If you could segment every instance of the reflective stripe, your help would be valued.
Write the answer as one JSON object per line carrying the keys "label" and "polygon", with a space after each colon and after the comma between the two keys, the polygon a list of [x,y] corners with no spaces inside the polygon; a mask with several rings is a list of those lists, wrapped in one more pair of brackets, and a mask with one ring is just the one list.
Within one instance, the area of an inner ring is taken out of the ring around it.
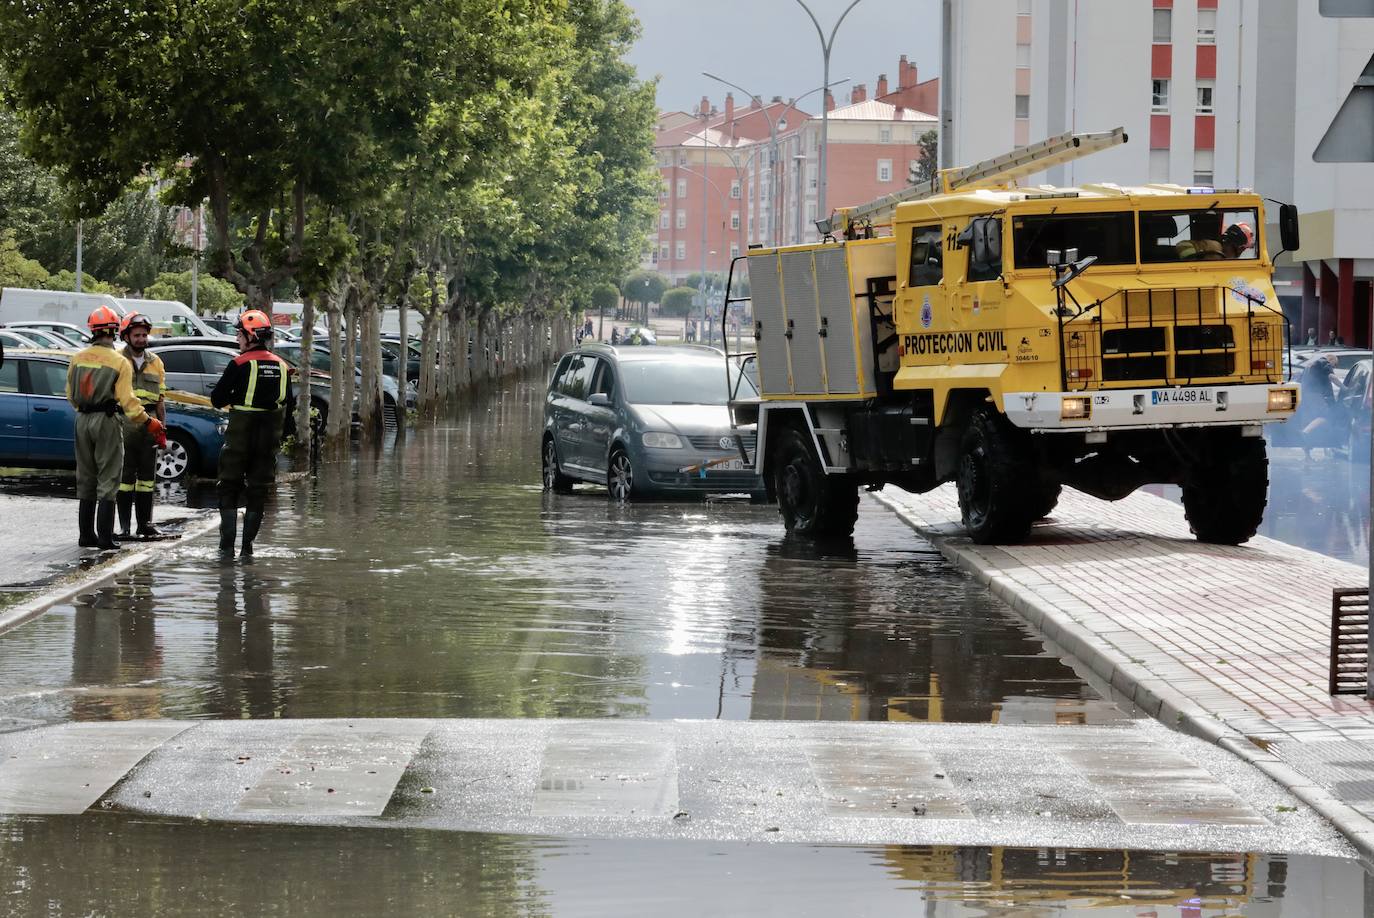
{"label": "reflective stripe", "polygon": [[229,407],[233,411],[256,412],[270,412],[278,409],[275,408],[261,408],[245,405],[234,405]]}
{"label": "reflective stripe", "polygon": [[123,483],[121,482],[118,489],[122,492],[130,492],[135,489],[135,485],[132,483]]}
{"label": "reflective stripe", "polygon": [[[140,480],[133,486],[133,490],[138,493],[149,493],[154,491],[155,483],[156,482]],[[122,490],[125,486],[121,485]]]}
{"label": "reflective stripe", "polygon": [[245,407],[253,405],[257,381],[257,360],[249,360],[249,380],[243,401]]}

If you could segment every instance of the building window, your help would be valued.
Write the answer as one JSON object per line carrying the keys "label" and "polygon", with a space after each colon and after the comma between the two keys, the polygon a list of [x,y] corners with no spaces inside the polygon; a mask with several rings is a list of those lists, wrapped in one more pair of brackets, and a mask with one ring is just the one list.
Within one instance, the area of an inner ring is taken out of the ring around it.
{"label": "building window", "polygon": [[687,195],[687,181],[684,177],[677,180],[677,191],[676,196],[679,198],[685,198]]}
{"label": "building window", "polygon": [[1197,185],[1212,185],[1214,181],[1214,156],[1212,150],[1194,150],[1194,168],[1193,183]]}
{"label": "building window", "polygon": [[659,247],[659,260],[665,262],[669,261],[670,248],[668,243],[661,243]]}
{"label": "building window", "polygon": [[1152,149],[1149,153],[1149,180],[1153,183],[1165,183],[1169,181],[1169,149]]}
{"label": "building window", "polygon": [[660,229],[668,229],[670,225],[670,216],[669,211],[661,211],[659,225]]}
{"label": "building window", "polygon": [[1215,44],[1216,36],[1216,9],[1198,9],[1197,14],[1197,44]]}
{"label": "building window", "polygon": [[1167,113],[1169,109],[1169,79],[1153,79],[1152,84],[1152,113]]}
{"label": "building window", "polygon": [[814,223],[816,219],[817,203],[813,201],[808,201],[806,205],[806,218],[809,223]]}
{"label": "building window", "polygon": [[748,217],[747,224],[747,236],[752,239],[754,235],[754,218],[752,214]]}
{"label": "building window", "polygon": [[687,224],[687,212],[683,209],[679,209],[676,214],[676,229],[685,229]]}
{"label": "building window", "polygon": [[1214,104],[1213,97],[1215,80],[1197,80],[1197,102],[1196,113],[1201,114],[1214,114]]}
{"label": "building window", "polygon": [[881,126],[879,132],[879,139],[881,143],[891,143],[892,139],[892,130],[890,126]]}
{"label": "building window", "polygon": [[1015,117],[1019,119],[1024,119],[1029,118],[1029,95],[1015,95]]}
{"label": "building window", "polygon": [[806,168],[808,185],[809,189],[814,190],[818,188],[818,176],[817,165],[812,163],[808,163]]}
{"label": "building window", "polygon": [[739,256],[739,246],[737,242],[731,242],[730,247],[730,255],[732,259]]}
{"label": "building window", "polygon": [[740,216],[738,211],[732,211],[730,217],[730,228],[733,230],[738,230],[740,226]]}
{"label": "building window", "polygon": [[1021,68],[1029,68],[1031,65],[1031,46],[1028,44],[1017,44],[1016,49],[1016,67]]}
{"label": "building window", "polygon": [[661,184],[660,195],[660,199],[667,199],[670,194],[670,185],[668,180],[664,179]]}
{"label": "building window", "polygon": [[741,188],[739,179],[736,179],[731,181],[730,192],[730,197],[733,199],[739,199],[741,195]]}
{"label": "building window", "polygon": [[678,153],[678,164],[682,166],[687,165],[688,159],[688,154],[684,151]]}
{"label": "building window", "polygon": [[1017,15],[1027,16],[1031,15],[1031,0],[1018,0],[1017,5]]}
{"label": "building window", "polygon": [[1167,8],[1155,8],[1153,12],[1153,43],[1166,44],[1171,43],[1172,10]]}
{"label": "building window", "polygon": [[890,182],[892,178],[892,159],[879,159],[877,162],[877,181],[882,182]]}
{"label": "building window", "polygon": [[685,241],[678,241],[676,244],[676,260],[683,261],[686,259],[686,250]]}

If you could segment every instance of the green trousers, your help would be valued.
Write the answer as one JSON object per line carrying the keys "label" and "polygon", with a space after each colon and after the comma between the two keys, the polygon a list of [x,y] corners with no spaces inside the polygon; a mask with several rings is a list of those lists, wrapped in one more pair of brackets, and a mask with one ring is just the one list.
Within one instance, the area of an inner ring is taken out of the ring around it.
{"label": "green trousers", "polygon": [[249,510],[262,508],[274,482],[283,422],[283,411],[257,412],[234,410],[230,412],[230,419],[219,461],[218,488],[222,508],[227,500],[236,503],[242,494]]}
{"label": "green trousers", "polygon": [[75,426],[75,451],[77,471],[77,497],[83,500],[115,500],[119,490],[124,460],[124,422],[122,416],[99,413],[78,413]]}

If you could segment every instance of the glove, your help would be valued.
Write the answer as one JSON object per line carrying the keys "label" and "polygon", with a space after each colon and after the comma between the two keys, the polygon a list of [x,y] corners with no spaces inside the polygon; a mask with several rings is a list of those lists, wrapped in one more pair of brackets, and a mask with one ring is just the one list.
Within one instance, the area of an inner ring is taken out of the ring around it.
{"label": "glove", "polygon": [[165,426],[155,417],[149,417],[147,425],[147,430],[153,437],[159,449],[166,450],[168,445]]}

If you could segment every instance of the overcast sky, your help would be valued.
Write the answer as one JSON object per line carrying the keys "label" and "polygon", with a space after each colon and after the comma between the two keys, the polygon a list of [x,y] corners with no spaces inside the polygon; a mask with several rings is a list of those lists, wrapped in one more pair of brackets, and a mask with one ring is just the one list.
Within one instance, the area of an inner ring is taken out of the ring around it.
{"label": "overcast sky", "polygon": [[[644,33],[629,57],[646,79],[659,74],[658,103],[662,110],[692,110],[706,94],[721,108],[727,88],[700,75],[707,70],[770,100],[771,96],[796,97],[822,84],[822,55],[815,27],[796,0],[626,0],[639,17]],[[834,89],[838,103],[845,104],[851,84],[865,83],[872,98],[878,74],[886,72],[891,88],[897,85],[897,65],[901,53],[917,64],[919,80],[931,78],[939,73],[939,3],[935,0],[861,0],[839,27],[831,58],[831,81],[849,77],[850,82]],[[806,0],[827,34],[850,0]],[[819,92],[803,102],[801,108],[817,113]],[[734,94],[738,105],[743,95]]]}

